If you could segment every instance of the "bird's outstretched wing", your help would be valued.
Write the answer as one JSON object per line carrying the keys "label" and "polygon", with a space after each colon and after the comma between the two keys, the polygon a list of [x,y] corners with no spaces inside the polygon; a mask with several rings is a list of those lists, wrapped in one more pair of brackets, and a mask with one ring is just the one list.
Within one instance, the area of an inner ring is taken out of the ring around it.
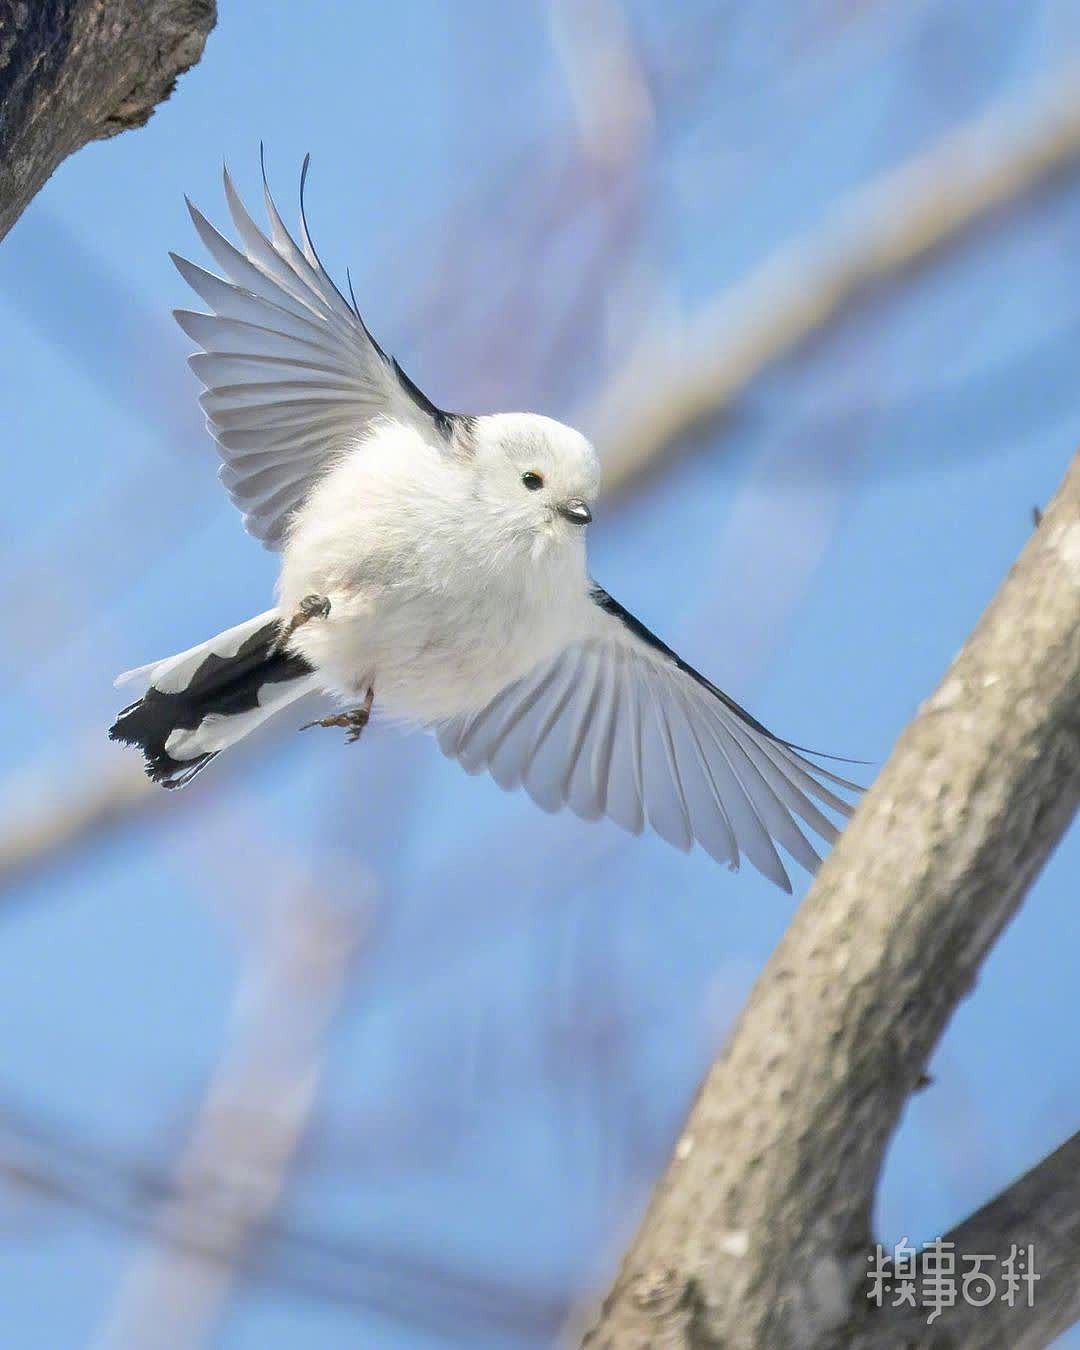
{"label": "bird's outstretched wing", "polygon": [[426,437],[438,436],[449,442],[469,421],[437,409],[372,338],[354,303],[347,302],[320,263],[307,230],[303,199],[308,160],[301,174],[299,246],[283,224],[262,174],[269,233],[264,235],[246,211],[226,169],[223,186],[241,249],[228,242],[189,201],[188,206],[197,232],[225,279],[175,255],[171,255],[182,276],[213,312],[175,311],[180,327],[202,348],[189,362],[205,388],[200,400],[223,460],[219,476],[244,516],[246,528],[271,548],[279,547],[289,515],[300,503],[319,474],[342,448],[360,439],[375,418],[384,417],[415,425]]}
{"label": "bird's outstretched wing", "polygon": [[636,834],[648,824],[666,840],[686,852],[696,840],[715,858],[737,868],[742,854],[767,877],[789,892],[792,886],[776,845],[811,872],[821,860],[796,822],[796,816],[830,844],[839,832],[820,806],[846,818],[854,808],[827,785],[857,792],[860,788],[813,763],[790,744],[779,739],[683,661],[602,589],[594,586],[586,634],[555,657],[503,691],[480,712],[449,721],[437,729],[441,748],[473,774],[488,770],[503,788],[522,786],[543,809],[553,812],[565,805],[586,820],[606,816]]}

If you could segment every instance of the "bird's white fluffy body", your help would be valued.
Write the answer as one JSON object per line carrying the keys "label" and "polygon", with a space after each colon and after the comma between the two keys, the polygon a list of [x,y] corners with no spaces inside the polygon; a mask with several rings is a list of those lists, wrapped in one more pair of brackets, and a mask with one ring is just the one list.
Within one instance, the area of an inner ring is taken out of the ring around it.
{"label": "bird's white fluffy body", "polygon": [[[428,724],[480,709],[504,688],[587,632],[596,612],[589,600],[583,527],[561,516],[557,506],[568,499],[594,500],[600,480],[596,455],[587,440],[574,430],[542,416],[503,413],[473,420],[469,445],[452,451],[412,426],[378,421],[363,442],[350,448],[327,469],[295,515],[285,535],[278,595],[280,613],[286,621],[309,594],[330,600],[329,617],[297,628],[289,645],[313,667],[326,690],[353,704],[373,687],[379,709],[393,718]],[[544,487],[528,492],[521,483],[525,472],[541,474]]]}

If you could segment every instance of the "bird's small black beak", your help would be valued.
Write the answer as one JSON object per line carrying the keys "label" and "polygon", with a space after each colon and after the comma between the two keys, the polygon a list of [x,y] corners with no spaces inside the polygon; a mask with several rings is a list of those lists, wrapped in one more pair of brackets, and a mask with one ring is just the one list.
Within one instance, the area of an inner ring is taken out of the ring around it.
{"label": "bird's small black beak", "polygon": [[577,524],[586,525],[592,521],[592,514],[587,504],[580,498],[569,498],[557,508],[559,513],[568,520]]}

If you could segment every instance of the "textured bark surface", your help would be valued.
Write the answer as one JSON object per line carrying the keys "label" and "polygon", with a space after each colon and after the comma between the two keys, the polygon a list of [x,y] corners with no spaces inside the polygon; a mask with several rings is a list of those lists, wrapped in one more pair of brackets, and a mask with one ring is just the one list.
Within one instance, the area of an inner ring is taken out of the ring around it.
{"label": "textured bark surface", "polygon": [[[966,1345],[994,1344],[993,1337],[946,1339],[941,1322],[907,1342],[866,1300],[873,1200],[884,1154],[903,1107],[954,1009],[972,987],[982,961],[1076,811],[1080,795],[1080,458],[1006,581],[937,689],[904,733],[760,978],[723,1054],[708,1077],[611,1294],[584,1343],[594,1350],[698,1350],[851,1345],[856,1336],[874,1334],[865,1344]],[[1037,1184],[986,1212],[1001,1231],[1031,1231],[1043,1265],[1062,1269],[1072,1279],[1070,1316],[1077,1311],[1077,1183],[1064,1194]],[[1061,1309],[1044,1281],[1037,1309],[995,1343],[1043,1345],[1061,1328]],[[1068,1210],[1049,1217],[1033,1203],[1036,1196]],[[977,1250],[999,1250],[983,1223]],[[990,1331],[999,1313],[988,1307],[979,1325]]]}
{"label": "textured bark surface", "polygon": [[145,124],[158,103],[169,96],[178,76],[198,61],[216,16],[215,0],[0,0],[0,239],[7,232],[59,163],[85,143]]}
{"label": "textured bark surface", "polygon": [[[1038,1279],[1033,1296],[1034,1308],[1028,1308],[1026,1293],[1011,1306],[997,1298],[992,1306],[979,1307],[958,1298],[954,1307],[944,1309],[932,1322],[933,1345],[941,1350],[953,1346],[969,1350],[1040,1350],[1080,1318],[1080,1132],[992,1201],[945,1236],[958,1253],[994,1254],[998,1260],[990,1268],[1000,1284],[1000,1262],[1009,1257],[1013,1245],[1022,1252],[1033,1245]],[[845,1350],[895,1350],[899,1346],[921,1346],[930,1343],[926,1306],[900,1311],[889,1309],[879,1316],[866,1316],[864,1326],[854,1328],[852,1335],[838,1338]]]}

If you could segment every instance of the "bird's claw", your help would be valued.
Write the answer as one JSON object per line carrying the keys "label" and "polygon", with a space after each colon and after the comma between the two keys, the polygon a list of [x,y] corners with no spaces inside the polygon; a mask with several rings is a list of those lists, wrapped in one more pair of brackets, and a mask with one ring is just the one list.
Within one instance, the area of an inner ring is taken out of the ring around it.
{"label": "bird's claw", "polygon": [[316,594],[310,594],[301,600],[296,610],[288,622],[282,626],[271,649],[271,655],[282,649],[294,633],[305,624],[316,618],[325,619],[330,615],[331,603],[327,597]]}
{"label": "bird's claw", "polygon": [[363,704],[355,708],[304,724],[299,730],[304,730],[314,727],[341,727],[347,729],[346,744],[352,744],[357,741],[370,719],[374,690],[369,688]]}
{"label": "bird's claw", "polygon": [[298,610],[305,621],[315,617],[323,618],[328,617],[331,607],[330,601],[327,597],[316,594],[310,594],[301,600]]}

